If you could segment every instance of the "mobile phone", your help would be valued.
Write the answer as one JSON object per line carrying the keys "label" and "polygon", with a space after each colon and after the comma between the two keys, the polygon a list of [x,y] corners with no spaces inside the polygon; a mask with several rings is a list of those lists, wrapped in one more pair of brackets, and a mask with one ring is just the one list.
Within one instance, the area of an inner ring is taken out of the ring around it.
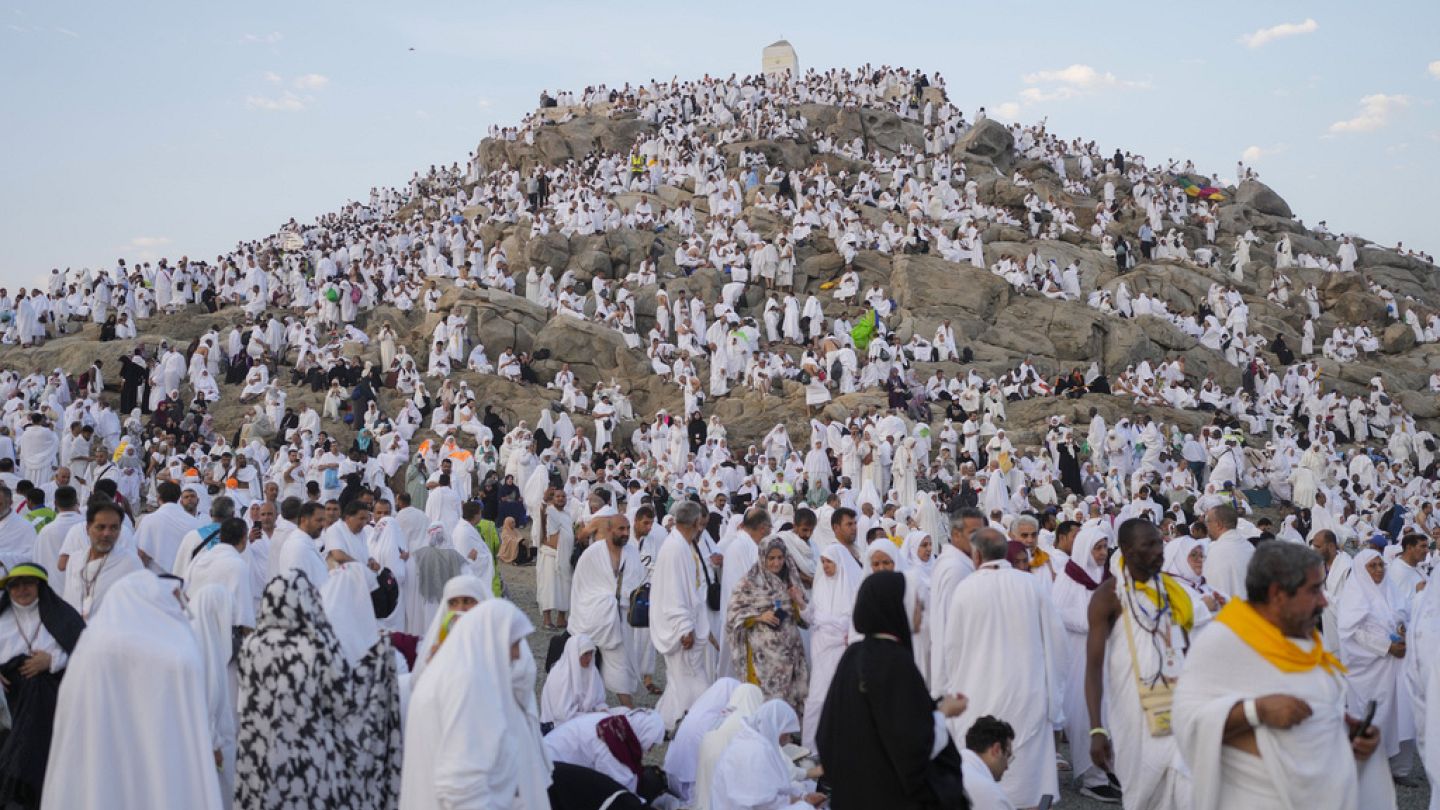
{"label": "mobile phone", "polygon": [[1366,713],[1361,723],[1352,729],[1349,736],[1350,740],[1354,740],[1368,732],[1370,728],[1377,710],[1377,702],[1374,700],[1370,700],[1367,705]]}

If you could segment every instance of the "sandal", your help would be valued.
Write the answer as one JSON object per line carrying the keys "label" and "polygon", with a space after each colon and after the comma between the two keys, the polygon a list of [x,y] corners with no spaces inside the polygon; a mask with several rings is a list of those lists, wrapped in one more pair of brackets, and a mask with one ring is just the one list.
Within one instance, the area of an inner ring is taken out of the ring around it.
{"label": "sandal", "polygon": [[659,687],[651,681],[646,681],[644,686],[648,693],[652,695],[658,696],[663,694],[663,689]]}

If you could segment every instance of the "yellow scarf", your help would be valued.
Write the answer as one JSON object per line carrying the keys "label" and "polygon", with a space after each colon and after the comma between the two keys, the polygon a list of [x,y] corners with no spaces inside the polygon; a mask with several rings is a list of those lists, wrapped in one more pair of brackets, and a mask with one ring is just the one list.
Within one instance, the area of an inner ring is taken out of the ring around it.
{"label": "yellow scarf", "polygon": [[[1194,617],[1194,608],[1189,596],[1184,587],[1169,575],[1161,573],[1160,578],[1173,612],[1174,621],[1188,633],[1193,629]],[[1131,581],[1136,591],[1148,597],[1157,608],[1161,606],[1161,597],[1155,586],[1150,582]]]}
{"label": "yellow scarf", "polygon": [[1228,627],[1248,645],[1274,666],[1284,672],[1294,673],[1310,671],[1318,666],[1333,674],[1346,673],[1346,669],[1337,657],[1325,650],[1318,630],[1313,632],[1314,648],[1307,653],[1281,633],[1279,628],[1262,616],[1248,602],[1238,599],[1233,599],[1224,606],[1215,619]]}
{"label": "yellow scarf", "polygon": [[1043,567],[1049,562],[1050,558],[1048,554],[1042,549],[1037,546],[1031,550],[1031,554],[1029,566],[1032,571],[1036,570]]}

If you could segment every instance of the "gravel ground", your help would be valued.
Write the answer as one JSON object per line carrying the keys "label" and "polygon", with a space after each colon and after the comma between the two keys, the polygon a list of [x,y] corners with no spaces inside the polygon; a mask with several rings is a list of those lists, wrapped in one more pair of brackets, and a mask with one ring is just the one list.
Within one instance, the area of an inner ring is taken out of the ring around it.
{"label": "gravel ground", "polygon": [[[544,684],[544,660],[549,640],[558,633],[543,630],[535,596],[535,575],[533,566],[517,567],[501,563],[500,568],[510,599],[527,613],[538,629],[531,640],[531,647],[537,659],[537,667],[540,674],[537,690]],[[1101,810],[1118,807],[1082,797],[1068,785],[1069,773],[1061,773],[1062,797],[1057,805],[1078,810]],[[1428,785],[1423,783],[1419,788],[1397,787],[1398,806],[1399,810],[1423,810],[1428,806],[1430,791]],[[658,765],[663,761],[665,747],[663,743],[647,755],[646,762]],[[657,698],[643,691],[635,697],[637,706],[653,708]],[[664,685],[663,660],[657,660],[656,684]],[[1069,756],[1062,744],[1061,750],[1062,756]],[[613,693],[609,698],[614,706]]]}

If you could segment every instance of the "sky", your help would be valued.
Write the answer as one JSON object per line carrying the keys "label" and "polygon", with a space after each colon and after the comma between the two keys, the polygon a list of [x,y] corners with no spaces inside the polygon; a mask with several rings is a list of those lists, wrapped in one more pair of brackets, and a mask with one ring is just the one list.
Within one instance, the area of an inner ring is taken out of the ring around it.
{"label": "sky", "polygon": [[1440,3],[1246,2],[1116,4],[1037,1],[1028,4],[872,2],[552,2],[268,2],[233,3],[0,0],[0,287],[35,283],[55,267],[79,269],[186,255],[209,260],[294,218],[304,222],[434,164],[464,162],[492,124],[512,125],[535,106],[540,90],[758,72],[762,47],[783,36],[795,46],[802,69],[891,64],[942,73],[954,102],[970,114],[983,105],[992,117],[1031,123],[1044,118],[1061,137],[1094,140],[1107,155],[1119,146],[1156,161],[1175,156],[1230,179],[1242,158],[1305,219],[1374,240],[1440,252],[1431,192],[1440,182]]}

